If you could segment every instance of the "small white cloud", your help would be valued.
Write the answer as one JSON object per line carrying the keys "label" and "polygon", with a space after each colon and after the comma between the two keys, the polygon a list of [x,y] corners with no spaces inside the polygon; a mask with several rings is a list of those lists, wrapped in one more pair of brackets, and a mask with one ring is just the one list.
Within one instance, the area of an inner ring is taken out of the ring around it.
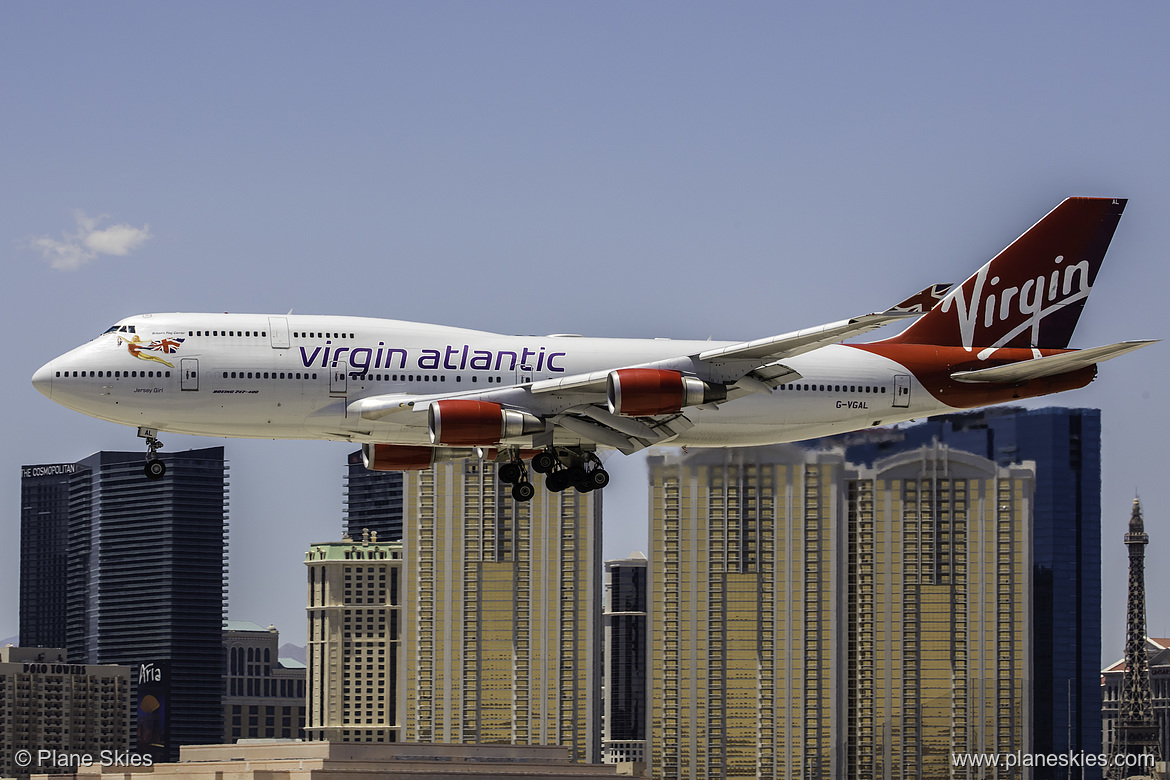
{"label": "small white cloud", "polygon": [[94,218],[87,216],[82,210],[76,210],[77,231],[73,233],[63,233],[61,240],[46,236],[35,236],[29,239],[28,246],[41,252],[42,256],[54,268],[61,270],[74,270],[102,255],[125,256],[142,246],[151,236],[148,224],[139,229],[126,224],[116,224],[99,230],[98,225],[106,216]]}

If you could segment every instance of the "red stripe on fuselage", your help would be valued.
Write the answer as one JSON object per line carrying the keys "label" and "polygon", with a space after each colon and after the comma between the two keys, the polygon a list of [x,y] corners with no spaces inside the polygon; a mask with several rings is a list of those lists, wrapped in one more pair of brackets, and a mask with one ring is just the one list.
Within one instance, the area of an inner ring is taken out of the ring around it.
{"label": "red stripe on fuselage", "polygon": [[[1035,355],[1032,349],[999,349],[987,360],[977,360],[978,349],[970,351],[957,347],[879,342],[871,344],[850,344],[844,345],[889,359],[905,367],[933,397],[950,407],[966,409],[1046,395],[1084,387],[1095,378],[1097,370],[1095,365],[1054,376],[1014,383],[980,383],[960,382],[950,378],[953,372],[988,368],[1033,359]],[[1076,350],[1054,349],[1040,349],[1040,356],[1061,354]]]}

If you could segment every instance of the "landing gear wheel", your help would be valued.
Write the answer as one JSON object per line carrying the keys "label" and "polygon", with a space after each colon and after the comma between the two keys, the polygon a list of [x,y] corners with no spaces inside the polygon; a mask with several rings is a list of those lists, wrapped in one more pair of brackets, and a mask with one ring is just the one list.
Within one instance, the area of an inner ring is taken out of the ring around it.
{"label": "landing gear wheel", "polygon": [[566,469],[567,479],[568,483],[580,492],[587,492],[591,489],[589,483],[587,473],[582,465],[576,465]]}
{"label": "landing gear wheel", "polygon": [[508,462],[499,466],[498,471],[498,477],[502,482],[510,484],[518,483],[521,479],[523,475],[521,467],[514,462]]}
{"label": "landing gear wheel", "polygon": [[557,464],[557,458],[551,453],[547,451],[542,451],[534,455],[531,461],[532,469],[537,473],[546,474],[551,473],[555,468]]}
{"label": "landing gear wheel", "polygon": [[535,494],[535,490],[532,484],[526,481],[518,481],[513,486],[511,491],[514,499],[520,502],[526,502],[531,500]]}
{"label": "landing gear wheel", "polygon": [[610,481],[610,477],[607,471],[601,468],[596,468],[587,474],[587,479],[591,490],[601,489],[607,486]]}
{"label": "landing gear wheel", "polygon": [[166,466],[163,461],[155,459],[147,461],[144,467],[144,473],[146,477],[151,480],[159,480],[166,474]]}
{"label": "landing gear wheel", "polygon": [[547,475],[545,481],[547,489],[552,492],[560,492],[566,489],[570,486],[570,482],[567,470],[560,470]]}

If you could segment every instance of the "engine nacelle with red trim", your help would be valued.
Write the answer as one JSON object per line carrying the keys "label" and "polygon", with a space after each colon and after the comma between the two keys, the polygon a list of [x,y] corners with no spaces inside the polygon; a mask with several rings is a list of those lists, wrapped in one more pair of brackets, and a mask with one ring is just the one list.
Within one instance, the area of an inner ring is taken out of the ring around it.
{"label": "engine nacelle with red trim", "polygon": [[503,408],[500,404],[475,400],[450,399],[432,402],[428,410],[428,425],[431,442],[438,444],[469,446],[489,446],[511,438],[544,432],[546,426],[541,419],[527,412]]}
{"label": "engine nacelle with red trim", "polygon": [[473,456],[475,452],[469,448],[450,448],[366,443],[362,445],[362,457],[365,468],[374,471],[409,471],[422,470],[430,467],[435,463]]}
{"label": "engine nacelle with red trim", "polygon": [[670,370],[633,368],[611,371],[607,379],[607,397],[609,412],[629,416],[642,416],[675,413],[686,407],[725,400],[727,393],[726,386],[708,383],[694,377],[684,376],[679,372]]}

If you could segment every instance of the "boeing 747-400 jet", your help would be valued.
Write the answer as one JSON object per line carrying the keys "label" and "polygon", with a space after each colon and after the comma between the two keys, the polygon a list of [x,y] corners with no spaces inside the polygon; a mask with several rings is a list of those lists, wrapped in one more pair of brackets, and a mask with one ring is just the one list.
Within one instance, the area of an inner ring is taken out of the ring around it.
{"label": "boeing 747-400 jet", "polygon": [[[55,402],[95,417],[135,427],[147,443],[146,477],[158,479],[166,473],[156,436],[162,431],[212,436],[343,440],[362,444],[365,466],[375,470],[421,470],[436,462],[475,455],[500,461],[499,476],[521,502],[534,496],[528,464],[552,491],[598,489],[610,481],[596,451],[611,448],[628,454],[653,445],[708,447],[760,445],[799,440],[1080,388],[1094,379],[1098,363],[1152,343],[1138,340],[1074,351],[1067,347],[1126,202],[1107,198],[1068,198],[959,286],[935,285],[885,311],[747,342],[590,338],[573,335],[517,336],[392,320],[341,316],[164,313],[129,316],[85,344],[47,363],[32,377],[35,388]],[[919,318],[898,336],[868,343],[841,343],[884,325],[912,317]]]}

